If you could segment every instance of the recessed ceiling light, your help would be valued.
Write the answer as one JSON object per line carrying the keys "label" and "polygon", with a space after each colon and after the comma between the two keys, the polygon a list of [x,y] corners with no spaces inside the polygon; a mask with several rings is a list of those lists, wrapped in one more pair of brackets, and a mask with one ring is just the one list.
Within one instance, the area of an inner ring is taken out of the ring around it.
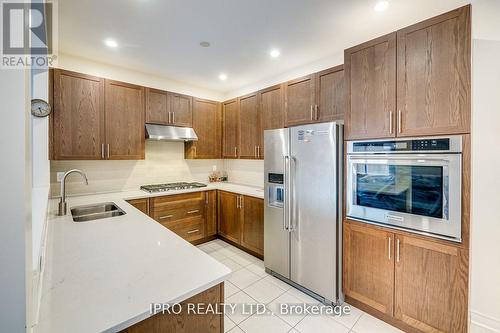
{"label": "recessed ceiling light", "polygon": [[119,47],[118,46],[118,44],[116,40],[110,39],[106,39],[104,42],[106,46],[113,48]]}
{"label": "recessed ceiling light", "polygon": [[222,73],[220,74],[218,75],[220,76],[218,76],[221,81],[226,81],[228,77],[226,74]]}
{"label": "recessed ceiling light", "polygon": [[278,49],[274,49],[270,51],[270,55],[272,58],[276,58],[280,56],[280,51]]}
{"label": "recessed ceiling light", "polygon": [[210,43],[207,41],[201,41],[200,44],[201,47],[210,47]]}
{"label": "recessed ceiling light", "polygon": [[374,8],[375,11],[380,12],[385,11],[389,6],[389,2],[384,0],[385,1],[381,1],[377,2]]}

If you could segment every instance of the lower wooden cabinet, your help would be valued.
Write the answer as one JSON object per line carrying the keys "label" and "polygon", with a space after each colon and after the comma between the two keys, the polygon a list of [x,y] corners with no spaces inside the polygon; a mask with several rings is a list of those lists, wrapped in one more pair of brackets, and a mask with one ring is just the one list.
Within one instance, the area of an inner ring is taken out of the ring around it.
{"label": "lower wooden cabinet", "polygon": [[264,216],[263,199],[256,198],[223,191],[219,191],[218,202],[219,211],[218,230],[218,234],[225,238],[258,255],[263,256],[264,252]]}
{"label": "lower wooden cabinet", "polygon": [[217,190],[205,191],[205,203],[206,207],[205,210],[206,228],[206,232],[204,236],[209,237],[217,235]]}
{"label": "lower wooden cabinet", "polygon": [[234,193],[222,191],[218,191],[218,233],[229,240],[236,243],[240,243],[241,228],[240,217],[241,213],[239,209],[239,200],[240,196]]}
{"label": "lower wooden cabinet", "polygon": [[197,314],[188,310],[188,306],[195,306],[199,305],[205,308],[210,306],[214,309],[221,309],[224,298],[224,284],[221,283],[180,303],[181,309],[178,314],[166,314],[159,313],[132,326],[122,331],[124,333],[160,333],[164,332],[175,333],[203,332],[210,333],[220,333],[224,332],[224,317],[223,313],[215,313]]}
{"label": "lower wooden cabinet", "polygon": [[143,198],[139,199],[127,200],[127,202],[142,212],[147,215],[149,215],[150,212],[149,207],[149,199],[147,198]]}
{"label": "lower wooden cabinet", "polygon": [[344,224],[344,288],[347,301],[353,300],[376,311],[375,315],[380,314],[405,330],[433,333],[442,332],[467,332],[468,250],[460,246],[443,241],[430,239],[420,236],[349,221]]}

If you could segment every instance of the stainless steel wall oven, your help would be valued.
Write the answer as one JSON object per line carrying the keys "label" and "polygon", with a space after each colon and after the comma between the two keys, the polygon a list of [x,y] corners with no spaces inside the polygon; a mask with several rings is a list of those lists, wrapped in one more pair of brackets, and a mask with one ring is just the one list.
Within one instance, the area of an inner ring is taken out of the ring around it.
{"label": "stainless steel wall oven", "polygon": [[450,136],[451,137],[382,140],[370,141],[352,141],[347,143],[347,168],[346,215],[351,218],[429,235],[454,241],[461,242],[461,205],[462,163],[462,136]]}

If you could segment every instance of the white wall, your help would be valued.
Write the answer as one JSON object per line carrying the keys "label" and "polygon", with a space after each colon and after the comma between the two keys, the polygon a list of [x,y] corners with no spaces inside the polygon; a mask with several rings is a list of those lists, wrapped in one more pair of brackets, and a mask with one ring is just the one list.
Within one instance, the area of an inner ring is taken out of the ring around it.
{"label": "white wall", "polygon": [[224,161],[224,167],[228,174],[229,181],[235,183],[253,186],[264,187],[264,161],[260,160],[236,160],[228,159]]}
{"label": "white wall", "polygon": [[221,93],[202,88],[197,87],[170,79],[140,72],[133,70],[117,66],[113,66],[74,56],[68,54],[60,53],[58,59],[58,68],[75,71],[87,74],[106,78],[130,83],[189,95],[201,98],[209,99],[217,101],[223,101],[224,95]]}
{"label": "white wall", "polygon": [[26,324],[31,321],[30,315],[31,309],[31,276],[26,275],[31,271],[31,143],[31,124],[30,120],[28,98],[30,94],[29,85],[30,80],[28,71],[9,69],[0,69],[0,98],[1,102],[0,143],[0,155],[2,159],[0,166],[0,183],[2,187],[0,194],[0,209],[1,213],[0,226],[0,331],[5,332],[17,333],[26,332]]}
{"label": "white wall", "polygon": [[473,3],[472,27],[473,31],[473,81],[472,142],[472,193],[471,228],[470,277],[470,295],[471,325],[470,329],[472,333],[500,332],[500,214],[499,210],[500,198],[500,179],[497,175],[500,168],[500,150],[497,146],[500,142],[500,9],[500,1],[494,0],[481,0]]}

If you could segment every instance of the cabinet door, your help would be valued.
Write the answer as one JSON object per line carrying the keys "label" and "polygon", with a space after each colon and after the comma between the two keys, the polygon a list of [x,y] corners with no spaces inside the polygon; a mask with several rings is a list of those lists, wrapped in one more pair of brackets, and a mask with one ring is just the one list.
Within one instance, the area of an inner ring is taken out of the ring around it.
{"label": "cabinet door", "polygon": [[239,206],[239,196],[233,193],[221,191],[219,191],[218,196],[218,211],[219,215],[218,226],[218,231],[220,235],[240,245],[241,228],[240,223],[240,218],[241,212]]}
{"label": "cabinet door", "polygon": [[397,235],[395,274],[395,317],[423,332],[467,332],[468,266],[468,251],[458,247],[434,241],[425,240],[410,236]]}
{"label": "cabinet door", "polygon": [[259,97],[257,93],[255,93],[239,98],[240,107],[239,108],[239,158],[246,159],[259,159],[258,148],[261,144],[261,125],[259,105]]}
{"label": "cabinet door", "polygon": [[400,119],[398,121],[398,136],[457,134],[470,133],[471,83],[470,65],[471,53],[470,6],[466,6],[403,29],[397,32],[398,62],[398,111]]}
{"label": "cabinet door", "polygon": [[170,100],[171,120],[171,124],[176,126],[185,127],[192,127],[192,97],[190,96],[173,93],[170,93],[169,96]]}
{"label": "cabinet door", "polygon": [[222,103],[223,107],[222,111],[223,115],[223,158],[238,158],[238,149],[239,135],[238,131],[239,115],[239,101],[236,99]]}
{"label": "cabinet door", "polygon": [[206,237],[217,235],[217,193],[216,189],[211,191],[205,191],[205,202],[206,206],[205,213],[206,229],[205,227],[206,233]]}
{"label": "cabinet door", "polygon": [[282,128],[285,126],[284,115],[284,105],[283,90],[283,86],[280,84],[260,91],[260,102],[262,122],[262,126],[263,130],[276,129]]}
{"label": "cabinet door", "polygon": [[258,254],[263,255],[264,253],[264,205],[262,199],[246,196],[242,196],[241,204],[243,212],[241,227],[241,245]]}
{"label": "cabinet door", "polygon": [[285,108],[286,126],[291,126],[315,122],[314,115],[315,100],[314,93],[315,75],[310,75],[308,76],[285,83]]}
{"label": "cabinet door", "polygon": [[347,222],[344,226],[344,286],[346,295],[363,303],[366,304],[379,311],[392,316],[393,312],[394,270],[394,234],[369,226]]}
{"label": "cabinet door", "polygon": [[345,121],[345,139],[349,140],[356,139],[395,137],[395,131],[396,79],[396,33],[393,33],[346,50],[344,54],[345,64],[346,94],[347,102]]}
{"label": "cabinet door", "polygon": [[146,123],[150,123],[168,125],[170,120],[170,116],[169,115],[170,109],[168,96],[168,92],[149,88],[145,88],[146,100]]}
{"label": "cabinet door", "polygon": [[53,73],[53,90],[54,110],[52,116],[52,134],[53,142],[52,146],[54,159],[59,160],[95,160],[103,158],[103,146],[105,142],[104,119],[104,80],[100,78],[62,70],[55,69]]}
{"label": "cabinet door", "polygon": [[345,88],[344,71],[343,66],[339,66],[323,71],[317,74],[316,89],[317,108],[315,111],[315,118],[320,122],[325,122],[339,120],[343,120],[345,111]]}
{"label": "cabinet door", "polygon": [[126,201],[137,209],[144,213],[144,214],[149,215],[149,200],[148,198],[145,198],[141,199],[136,199],[128,200]]}
{"label": "cabinet door", "polygon": [[208,100],[193,98],[193,128],[198,137],[198,141],[185,143],[185,158],[192,159],[217,159],[221,158],[221,128],[220,103]]}
{"label": "cabinet door", "polygon": [[145,152],[144,113],[144,88],[126,83],[108,80],[105,80],[105,92],[106,96],[105,103],[106,130],[107,152],[107,159],[124,159],[135,160],[144,159]]}

